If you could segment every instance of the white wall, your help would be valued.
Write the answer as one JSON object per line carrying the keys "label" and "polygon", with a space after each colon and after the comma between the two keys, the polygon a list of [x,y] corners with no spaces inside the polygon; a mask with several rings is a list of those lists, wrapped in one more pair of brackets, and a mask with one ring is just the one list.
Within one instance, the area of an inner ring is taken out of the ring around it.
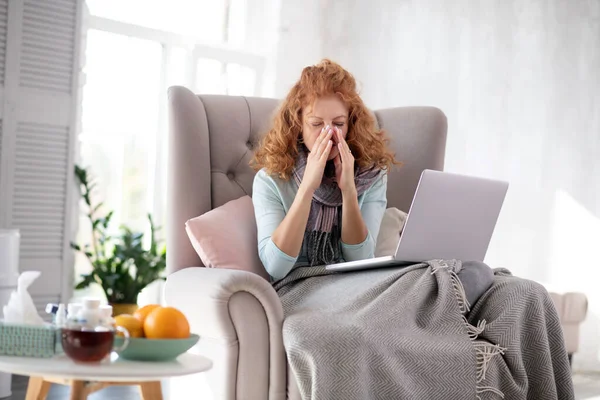
{"label": "white wall", "polygon": [[598,323],[600,316],[600,259],[596,251],[600,244],[600,1],[521,0],[476,2],[465,0],[446,2],[431,0],[393,2],[384,0],[347,2],[310,0],[299,6],[284,3],[278,53],[277,95],[282,97],[299,75],[301,68],[326,56],[339,62],[353,73],[363,85],[362,95],[371,108],[411,105],[432,105],[441,108],[448,115],[449,129],[446,170],[509,180],[511,185],[487,258],[492,267],[509,267],[515,274],[543,282],[556,290],[583,290],[590,298],[590,314],[583,328],[581,349],[574,359],[576,369],[599,370],[600,330]]}
{"label": "white wall", "polygon": [[321,44],[323,35],[319,28],[322,17],[320,0],[308,0],[301,2],[281,1],[279,19],[279,26],[276,33],[277,37],[276,55],[274,59],[276,63],[275,74],[274,96],[278,98],[284,97],[289,89],[299,77],[301,71],[304,66],[317,62],[323,55]]}

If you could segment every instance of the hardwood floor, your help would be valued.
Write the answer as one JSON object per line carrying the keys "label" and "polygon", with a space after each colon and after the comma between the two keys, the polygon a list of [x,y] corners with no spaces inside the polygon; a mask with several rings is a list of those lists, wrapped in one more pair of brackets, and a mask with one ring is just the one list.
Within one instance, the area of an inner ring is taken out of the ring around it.
{"label": "hardwood floor", "polygon": [[[89,396],[87,400],[140,400],[139,388],[136,386],[118,386],[104,389]],[[28,381],[28,377],[18,376],[13,376],[12,391],[12,395],[1,400],[25,400]],[[53,385],[46,400],[64,400],[69,398],[69,387],[60,385]]]}
{"label": "hardwood floor", "polygon": [[[600,374],[586,374],[576,373],[574,377],[576,400],[600,400]],[[138,388],[133,386],[121,386],[104,389],[89,396],[87,400],[141,400]],[[21,376],[13,376],[12,396],[1,399],[4,400],[25,400],[28,378]],[[57,385],[53,385],[46,400],[64,400],[69,398],[69,388],[64,386]],[[168,386],[168,382],[163,382],[163,386]],[[202,399],[208,399],[208,397],[201,396]],[[170,397],[165,396],[165,400]]]}

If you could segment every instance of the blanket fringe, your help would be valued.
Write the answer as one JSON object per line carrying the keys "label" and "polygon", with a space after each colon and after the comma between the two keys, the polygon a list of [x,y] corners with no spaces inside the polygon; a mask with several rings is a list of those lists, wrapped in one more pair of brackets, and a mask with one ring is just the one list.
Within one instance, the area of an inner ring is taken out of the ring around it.
{"label": "blanket fringe", "polygon": [[449,273],[452,285],[456,294],[459,307],[460,311],[463,315],[470,311],[470,305],[466,296],[466,293],[463,285],[454,269],[450,267],[446,261],[442,260],[436,260],[435,264],[431,266],[432,270],[431,275],[435,274],[439,270],[443,268]]}
{"label": "blanket fringe", "polygon": [[470,339],[473,340],[477,339],[480,334],[484,331],[486,323],[486,320],[482,320],[478,321],[477,326],[474,326],[470,324],[467,320],[465,316],[463,316],[463,321],[465,325]]}
{"label": "blanket fringe", "polygon": [[477,372],[477,383],[481,383],[485,379],[488,366],[490,360],[495,356],[499,354],[503,355],[506,349],[498,345],[493,344],[486,342],[475,342],[474,344],[476,352]]}
{"label": "blanket fringe", "polygon": [[469,337],[473,343],[476,353],[476,372],[477,384],[476,391],[478,400],[481,400],[481,394],[489,392],[496,394],[503,399],[504,395],[501,390],[488,386],[479,386],[485,379],[490,360],[495,356],[499,354],[504,354],[506,348],[486,342],[477,342],[475,341],[484,330],[486,325],[486,320],[479,320],[476,326],[471,325],[465,316],[470,310],[470,305],[467,299],[463,285],[454,269],[450,267],[446,261],[442,260],[435,260],[434,264],[430,264],[432,268],[432,275],[441,269],[445,269],[449,274],[454,291],[456,295],[458,305]]}
{"label": "blanket fringe", "polygon": [[449,270],[451,281],[456,294],[459,307],[460,310],[463,315],[470,311],[470,305],[466,296],[466,293],[462,284],[457,274],[454,270]]}

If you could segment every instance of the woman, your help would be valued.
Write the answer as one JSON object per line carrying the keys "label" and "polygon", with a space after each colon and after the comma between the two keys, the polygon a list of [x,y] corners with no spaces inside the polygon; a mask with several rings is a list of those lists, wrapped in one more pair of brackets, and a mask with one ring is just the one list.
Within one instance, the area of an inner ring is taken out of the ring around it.
{"label": "woman", "polygon": [[396,161],[387,147],[387,140],[356,92],[354,78],[337,64],[326,59],[318,65],[305,68],[276,115],[274,125],[255,154],[254,165],[259,170],[255,177],[252,196],[256,215],[260,258],[272,278],[284,311],[282,333],[287,359],[302,398],[325,399],[433,398],[460,399],[476,397],[522,399],[573,399],[573,387],[558,315],[546,290],[537,283],[514,277],[507,271],[492,271],[486,264],[474,262],[428,262],[401,268],[376,269],[355,273],[331,275],[319,268],[301,268],[373,257],[375,241],[386,205],[387,172]]}
{"label": "woman", "polygon": [[370,258],[374,256],[375,242],[386,206],[387,170],[395,163],[394,156],[387,147],[388,141],[383,132],[377,128],[373,117],[358,95],[354,77],[339,65],[329,60],[324,60],[320,64],[304,68],[300,79],[291,90],[275,117],[273,128],[268,132],[256,153],[253,164],[258,171],[253,184],[253,199],[258,229],[259,257],[274,280],[283,279],[296,265],[321,265]]}

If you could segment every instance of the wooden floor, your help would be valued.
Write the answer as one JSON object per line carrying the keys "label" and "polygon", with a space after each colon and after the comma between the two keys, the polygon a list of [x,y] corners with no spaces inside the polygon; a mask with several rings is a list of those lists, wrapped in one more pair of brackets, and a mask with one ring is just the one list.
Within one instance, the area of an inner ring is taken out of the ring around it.
{"label": "wooden floor", "polygon": [[[139,390],[137,386],[118,386],[104,389],[89,396],[87,400],[140,400]],[[4,400],[25,400],[28,378],[21,376],[13,376],[12,392],[12,396],[1,399]],[[53,385],[47,398],[47,400],[65,400],[69,398],[69,387],[58,385]]]}
{"label": "wooden floor", "polygon": [[[576,400],[600,400],[600,374],[574,374],[575,395]],[[120,386],[108,388],[95,393],[88,397],[88,400],[140,400],[140,396],[137,387]],[[4,400],[25,400],[26,389],[29,378],[20,376],[13,376],[12,396],[1,399]],[[69,390],[66,386],[53,385],[47,400],[65,400],[69,398]],[[164,381],[162,386],[168,386],[168,382]],[[168,399],[167,395],[164,400]],[[204,399],[207,397],[200,397]]]}

